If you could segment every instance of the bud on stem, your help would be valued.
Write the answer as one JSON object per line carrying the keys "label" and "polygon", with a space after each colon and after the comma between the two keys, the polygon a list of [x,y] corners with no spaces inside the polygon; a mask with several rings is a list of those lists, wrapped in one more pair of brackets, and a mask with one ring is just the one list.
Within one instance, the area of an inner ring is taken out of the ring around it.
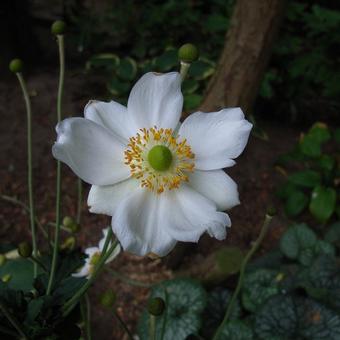
{"label": "bud on stem", "polygon": [[57,35],[63,35],[65,33],[66,29],[66,25],[63,21],[59,20],[57,20],[52,24],[51,29],[52,34]]}
{"label": "bud on stem", "polygon": [[21,59],[15,58],[17,59],[14,59],[10,62],[9,67],[10,71],[14,73],[21,73],[23,68],[23,63]]}

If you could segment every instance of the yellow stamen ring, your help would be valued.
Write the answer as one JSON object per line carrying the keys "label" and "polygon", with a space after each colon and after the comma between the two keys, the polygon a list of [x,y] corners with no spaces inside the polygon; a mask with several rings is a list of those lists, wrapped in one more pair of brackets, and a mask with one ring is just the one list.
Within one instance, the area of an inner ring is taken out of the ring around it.
{"label": "yellow stamen ring", "polygon": [[171,190],[179,187],[182,182],[188,182],[188,172],[193,172],[194,168],[194,159],[195,157],[185,139],[181,140],[179,136],[174,136],[172,129],[166,129],[154,127],[149,129],[144,128],[135,136],[130,138],[128,146],[125,152],[125,164],[129,166],[132,176],[140,180],[141,186],[146,188],[159,194],[167,190]]}

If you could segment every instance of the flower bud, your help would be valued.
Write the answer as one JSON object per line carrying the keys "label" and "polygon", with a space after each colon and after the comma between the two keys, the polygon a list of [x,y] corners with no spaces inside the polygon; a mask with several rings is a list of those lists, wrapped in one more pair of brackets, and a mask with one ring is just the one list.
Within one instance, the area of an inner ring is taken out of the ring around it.
{"label": "flower bud", "polygon": [[15,58],[17,59],[14,59],[10,62],[9,67],[10,71],[14,73],[18,73],[22,72],[23,67],[23,63],[21,59]]}
{"label": "flower bud", "polygon": [[178,51],[178,56],[179,60],[187,63],[191,63],[197,60],[199,56],[199,54],[198,50],[195,45],[188,43],[183,45],[182,45]]}
{"label": "flower bud", "polygon": [[30,243],[26,242],[21,242],[18,246],[18,252],[21,257],[26,258],[30,257],[32,254],[32,247]]}
{"label": "flower bud", "polygon": [[69,216],[65,216],[63,219],[63,223],[62,221],[64,227],[69,228],[75,223],[75,222],[73,218]]}
{"label": "flower bud", "polygon": [[52,34],[57,35],[63,35],[65,33],[66,29],[66,25],[63,21],[59,20],[57,20],[52,24],[51,29]]}
{"label": "flower bud", "polygon": [[1,254],[0,255],[0,266],[4,265],[5,264],[7,260],[5,255]]}
{"label": "flower bud", "polygon": [[73,218],[69,216],[65,216],[63,220],[63,226],[68,229],[73,233],[77,233],[80,229],[80,225],[75,222]]}
{"label": "flower bud", "polygon": [[275,207],[273,206],[269,206],[267,209],[267,215],[271,216],[271,217],[275,216],[277,212]]}
{"label": "flower bud", "polygon": [[162,315],[165,308],[165,303],[163,299],[159,297],[157,297],[149,300],[147,308],[148,311],[151,315],[158,316]]}
{"label": "flower bud", "polygon": [[107,308],[112,308],[115,303],[116,299],[116,294],[111,290],[107,290],[101,295],[100,300],[101,305]]}
{"label": "flower bud", "polygon": [[76,243],[76,240],[74,236],[69,236],[71,237],[66,238],[64,242],[60,246],[62,250],[68,249],[72,251],[75,247]]}
{"label": "flower bud", "polygon": [[10,281],[12,277],[11,274],[6,274],[1,278],[2,282],[6,283]]}

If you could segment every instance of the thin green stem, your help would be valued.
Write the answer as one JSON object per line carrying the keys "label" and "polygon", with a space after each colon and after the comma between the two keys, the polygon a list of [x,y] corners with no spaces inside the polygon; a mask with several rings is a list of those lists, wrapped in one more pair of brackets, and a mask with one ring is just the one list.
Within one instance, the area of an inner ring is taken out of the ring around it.
{"label": "thin green stem", "polygon": [[48,273],[48,271],[45,265],[36,257],[34,257],[33,255],[28,258],[32,261],[32,262],[37,264],[37,265],[41,267],[44,272]]}
{"label": "thin green stem", "polygon": [[149,339],[152,340],[156,340],[156,316],[150,314],[149,323]]}
{"label": "thin green stem", "polygon": [[[23,202],[19,200],[14,197],[9,196],[5,195],[1,195],[0,197],[4,200],[11,203],[21,206],[29,215],[31,211],[29,207]],[[35,217],[35,222],[38,227],[42,233],[45,238],[48,239],[48,234],[44,227],[41,224],[36,216]]]}
{"label": "thin green stem", "polygon": [[[103,253],[94,269],[93,273],[83,286],[77,291],[73,297],[66,302],[63,308],[64,312],[63,315],[65,316],[69,314],[72,310],[79,300],[86,292],[93,283],[97,277],[104,267],[106,261],[111,255],[115,249],[118,244],[118,243],[117,239],[108,250],[106,253]],[[105,239],[107,240],[110,238],[108,237]]]}
{"label": "thin green stem", "polygon": [[150,284],[135,280],[130,278],[125,275],[118,272],[109,268],[107,268],[107,271],[116,278],[117,278],[125,283],[129,284],[129,285],[146,288],[149,288],[153,285],[151,284]]}
{"label": "thin green stem", "polygon": [[[58,257],[58,252],[60,236],[60,232],[61,208],[60,210],[61,202],[61,163],[58,159],[57,164],[57,173],[56,196],[56,225],[54,239],[53,255],[52,259],[51,270],[48,283],[46,295],[50,295],[52,289],[57,267]],[[62,103],[64,83],[65,65],[64,42],[64,35],[57,35],[57,38],[59,50],[59,61],[60,65],[59,80],[58,92],[57,105],[57,122],[60,123],[62,115]]]}
{"label": "thin green stem", "polygon": [[[33,253],[35,257],[37,254],[37,240],[36,236],[35,215],[33,195],[33,181],[32,158],[32,117],[31,104],[26,84],[21,73],[16,73],[18,79],[22,90],[26,106],[27,116],[27,151],[28,157],[27,161],[28,173],[28,185],[29,199],[30,221],[32,240]],[[37,275],[37,266],[35,263],[33,268],[34,274],[35,279]]]}
{"label": "thin green stem", "polygon": [[[68,233],[71,233],[72,235],[72,232],[69,228],[65,227],[61,224],[59,227],[60,229]],[[56,223],[52,222],[48,222],[50,223],[47,223],[47,227],[48,226],[56,228]]]}
{"label": "thin green stem", "polygon": [[108,232],[106,236],[106,237],[103,248],[101,251],[101,256],[104,257],[110,244],[112,238],[113,232],[111,227],[109,227]]}
{"label": "thin green stem", "polygon": [[182,83],[184,81],[186,77],[191,64],[186,62],[181,61],[180,66],[180,73]]}
{"label": "thin green stem", "polygon": [[87,338],[88,340],[92,340],[91,327],[91,314],[90,303],[89,299],[88,294],[85,294],[84,299],[85,297],[86,309],[86,321],[85,326]]}
{"label": "thin green stem", "polygon": [[222,339],[221,334],[224,328],[228,321],[233,310],[238,296],[241,290],[243,283],[244,276],[247,264],[251,258],[258,249],[264,238],[268,230],[270,223],[273,217],[267,214],[264,221],[259,235],[257,239],[254,243],[250,250],[245,257],[242,262],[240,273],[237,286],[233,294],[230,302],[227,309],[223,320],[214,335],[213,340],[217,340]]}
{"label": "thin green stem", "polygon": [[1,302],[0,303],[0,309],[1,311],[8,320],[17,331],[19,334],[21,338],[26,340],[28,339],[21,327],[19,323],[14,316],[10,314],[5,305]]}
{"label": "thin green stem", "polygon": [[85,294],[83,299],[81,299],[80,303],[80,307],[82,319],[84,323],[84,332],[87,340],[92,340],[91,330],[90,317],[90,306],[89,299],[87,294]]}
{"label": "thin green stem", "polygon": [[130,340],[134,340],[134,338],[131,332],[123,320],[115,310],[114,313],[113,311],[115,317],[118,321],[121,326],[124,330],[128,336],[128,337]]}
{"label": "thin green stem", "polygon": [[77,214],[76,223],[79,224],[80,224],[81,219],[82,205],[82,190],[83,192],[82,180],[79,178],[78,177],[77,184],[77,195],[78,199],[77,206]]}

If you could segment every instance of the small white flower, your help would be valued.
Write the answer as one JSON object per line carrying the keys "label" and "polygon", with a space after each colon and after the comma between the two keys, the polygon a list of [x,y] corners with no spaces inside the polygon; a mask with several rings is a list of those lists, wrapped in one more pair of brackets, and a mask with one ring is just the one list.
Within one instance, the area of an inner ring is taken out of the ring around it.
{"label": "small white flower", "polygon": [[195,112],[180,125],[179,121],[182,110],[183,100],[180,75],[176,72],[164,74],[146,73],[133,87],[128,100],[127,108],[113,101],[109,102],[90,101],[85,108],[85,118],[70,118],[63,121],[56,127],[58,138],[53,147],[54,157],[68,164],[79,177],[92,185],[88,199],[91,212],[112,215],[112,228],[124,249],[141,256],[150,252],[163,256],[173,249],[177,241],[197,242],[202,234],[206,232],[220,240],[226,238],[226,226],[232,225],[229,216],[223,212],[239,203],[237,184],[221,169],[235,165],[234,159],[240,155],[246,145],[252,125],[246,120],[240,108],[224,109],[218,112],[209,113]]}
{"label": "small white flower", "polygon": [[[98,261],[101,255],[104,246],[108,231],[109,226],[108,228],[104,229],[103,230],[103,237],[99,242],[98,247],[90,247],[84,250],[87,257],[85,260],[85,264],[81,267],[79,271],[71,275],[74,277],[85,277],[89,278],[92,275],[94,268]],[[120,253],[121,249],[120,245],[118,243],[113,252],[110,256],[106,261],[106,264],[110,262]],[[108,249],[112,244],[111,240],[109,244],[108,245]]]}

